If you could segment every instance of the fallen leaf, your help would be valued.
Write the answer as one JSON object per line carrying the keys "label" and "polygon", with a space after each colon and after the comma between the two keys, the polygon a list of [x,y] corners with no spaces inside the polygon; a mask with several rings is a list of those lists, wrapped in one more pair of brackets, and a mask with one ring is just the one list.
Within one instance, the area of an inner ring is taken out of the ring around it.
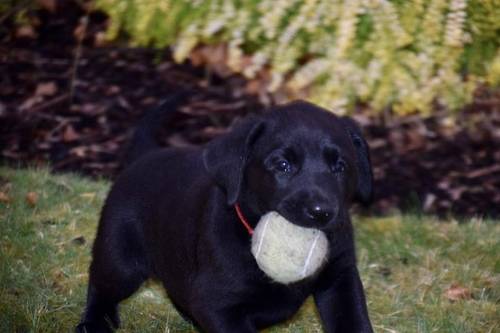
{"label": "fallen leaf", "polygon": [[110,85],[106,90],[106,94],[109,95],[113,95],[117,94],[121,92],[121,88],[119,86],[115,85]]}
{"label": "fallen leaf", "polygon": [[51,279],[52,283],[51,287],[56,290],[62,292],[64,289],[65,281],[67,278],[66,274],[59,268],[55,269],[51,272]]}
{"label": "fallen leaf", "polygon": [[202,51],[201,48],[199,48],[192,51],[189,56],[191,63],[195,66],[200,66],[204,65],[206,61],[205,56]]}
{"label": "fallen leaf", "polygon": [[86,240],[84,236],[80,236],[73,238],[71,242],[76,245],[84,245],[86,242]]}
{"label": "fallen leaf", "polygon": [[79,112],[84,114],[88,116],[93,116],[98,115],[104,112],[105,110],[105,108],[96,104],[92,103],[86,103],[82,105],[79,111]]}
{"label": "fallen leaf", "polygon": [[391,275],[392,273],[391,269],[390,268],[385,266],[380,266],[382,267],[378,267],[377,272],[384,277],[387,277]]}
{"label": "fallen leaf", "polygon": [[4,192],[0,192],[0,202],[3,203],[7,204],[11,202],[11,198],[5,193]]}
{"label": "fallen leaf", "polygon": [[146,105],[151,105],[157,103],[157,99],[153,97],[149,96],[141,100],[141,104]]}
{"label": "fallen leaf", "polygon": [[429,212],[433,206],[437,198],[437,196],[431,193],[428,193],[425,197],[424,203],[423,205],[423,209],[425,212]]}
{"label": "fallen leaf", "polygon": [[179,134],[174,134],[170,136],[169,136],[167,140],[168,144],[173,147],[189,147],[193,145],[183,136]]}
{"label": "fallen leaf", "polygon": [[26,195],[26,200],[28,204],[32,207],[34,207],[37,203],[39,198],[37,193],[35,192],[28,192]]}
{"label": "fallen leaf", "polygon": [[94,37],[94,43],[96,47],[101,47],[105,46],[108,40],[108,38],[105,32],[99,31],[101,32],[97,32]]}
{"label": "fallen leaf", "polygon": [[461,286],[455,283],[454,282],[444,293],[444,297],[451,301],[457,301],[463,299],[470,299],[471,297],[471,293],[469,289]]}
{"label": "fallen leaf", "polygon": [[9,179],[3,178],[0,175],[0,192],[8,193],[12,188],[12,183],[7,180]]}
{"label": "fallen leaf", "polygon": [[86,146],[79,146],[75,147],[70,150],[70,154],[81,158],[81,157],[85,157],[87,154],[88,150]]}
{"label": "fallen leaf", "polygon": [[66,142],[71,142],[76,140],[80,138],[80,136],[74,129],[72,125],[67,125],[64,130],[62,137],[63,141]]}
{"label": "fallen leaf", "polygon": [[52,82],[43,82],[38,84],[35,91],[35,95],[38,96],[53,96],[57,91],[57,87],[56,83],[51,81]]}
{"label": "fallen leaf", "polygon": [[95,198],[96,197],[96,193],[94,192],[87,192],[80,194],[80,197],[87,199],[91,199],[91,200]]}
{"label": "fallen leaf", "polygon": [[34,106],[44,100],[43,99],[43,98],[37,95],[36,95],[26,99],[19,107],[19,110],[22,111],[28,110],[34,107]]}
{"label": "fallen leaf", "polygon": [[481,168],[467,174],[467,178],[472,179],[477,178],[494,173],[496,173],[500,172],[500,165],[492,165],[487,167]]}
{"label": "fallen leaf", "polygon": [[56,5],[56,0],[36,0],[39,6],[51,12],[55,12],[57,4]]}
{"label": "fallen leaf", "polygon": [[29,38],[33,39],[37,37],[36,33],[32,26],[25,25],[18,28],[17,27],[16,33],[16,37],[19,38]]}
{"label": "fallen leaf", "polygon": [[84,16],[85,17],[81,17],[80,20],[79,25],[75,28],[73,33],[75,38],[80,41],[81,41],[85,38],[88,22],[88,17]]}
{"label": "fallen leaf", "polygon": [[249,94],[253,94],[255,95],[259,93],[262,88],[262,85],[260,81],[256,79],[252,79],[254,80],[249,80],[245,87],[245,92]]}
{"label": "fallen leaf", "polygon": [[131,109],[131,105],[130,104],[123,96],[119,96],[117,99],[118,105],[123,108],[129,110],[127,109]]}
{"label": "fallen leaf", "polygon": [[451,189],[448,191],[453,201],[459,200],[463,193],[467,191],[468,188],[465,186],[459,186],[459,187]]}

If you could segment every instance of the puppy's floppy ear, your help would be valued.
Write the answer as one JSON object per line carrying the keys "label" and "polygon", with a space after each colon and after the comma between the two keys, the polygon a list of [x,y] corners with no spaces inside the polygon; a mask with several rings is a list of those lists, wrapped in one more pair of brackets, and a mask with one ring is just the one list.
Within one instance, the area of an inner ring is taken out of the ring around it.
{"label": "puppy's floppy ear", "polygon": [[238,124],[227,134],[215,139],[207,144],[203,152],[203,162],[206,170],[213,178],[218,185],[225,189],[227,197],[227,201],[228,205],[232,205],[237,201],[240,191],[245,167],[251,147],[264,128],[264,121],[256,117],[251,117],[244,120]]}
{"label": "puppy's floppy ear", "polygon": [[351,140],[356,151],[356,165],[358,177],[358,183],[355,198],[363,204],[367,204],[371,202],[373,195],[373,176],[368,145],[362,134],[361,130],[354,120],[348,117],[342,117],[341,119],[350,136]]}

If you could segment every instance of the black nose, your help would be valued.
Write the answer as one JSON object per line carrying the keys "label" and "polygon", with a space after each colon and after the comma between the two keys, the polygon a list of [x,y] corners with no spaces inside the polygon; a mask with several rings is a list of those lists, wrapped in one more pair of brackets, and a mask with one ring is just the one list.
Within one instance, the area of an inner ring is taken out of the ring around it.
{"label": "black nose", "polygon": [[331,208],[326,205],[322,204],[313,204],[305,208],[305,212],[308,218],[317,222],[324,223],[328,222],[332,219],[333,215],[333,212]]}

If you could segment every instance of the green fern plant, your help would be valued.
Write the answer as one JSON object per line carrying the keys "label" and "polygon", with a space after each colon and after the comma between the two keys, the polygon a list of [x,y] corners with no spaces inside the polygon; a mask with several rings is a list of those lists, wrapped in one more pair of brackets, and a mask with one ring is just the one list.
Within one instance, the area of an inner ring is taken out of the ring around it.
{"label": "green fern plant", "polygon": [[211,44],[224,44],[227,52],[227,66],[251,79],[264,70],[271,72],[267,87],[269,91],[283,91],[291,97],[306,92],[310,100],[341,113],[345,112],[356,102],[368,103],[375,111],[391,107],[398,115],[417,111],[428,115],[435,103],[454,111],[472,100],[473,91],[480,85],[498,86],[500,79],[500,0],[414,0],[410,1],[384,0],[125,0],[97,0],[97,4],[111,15],[110,38],[114,38],[122,31],[126,31],[132,38],[133,43],[141,45],[172,46],[176,62],[183,62],[197,46]]}

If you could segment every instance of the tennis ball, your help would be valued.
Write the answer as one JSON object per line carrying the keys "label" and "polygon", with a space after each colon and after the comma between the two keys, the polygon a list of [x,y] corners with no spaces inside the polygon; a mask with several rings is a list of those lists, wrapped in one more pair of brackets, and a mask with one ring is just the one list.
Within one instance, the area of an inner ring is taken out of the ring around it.
{"label": "tennis ball", "polygon": [[320,230],[298,226],[288,221],[276,212],[272,211],[262,216],[254,230],[252,237],[252,242],[251,251],[260,269],[273,280],[280,283],[287,284],[302,280],[316,273],[322,266],[326,260],[328,252],[328,241],[326,235]]}

